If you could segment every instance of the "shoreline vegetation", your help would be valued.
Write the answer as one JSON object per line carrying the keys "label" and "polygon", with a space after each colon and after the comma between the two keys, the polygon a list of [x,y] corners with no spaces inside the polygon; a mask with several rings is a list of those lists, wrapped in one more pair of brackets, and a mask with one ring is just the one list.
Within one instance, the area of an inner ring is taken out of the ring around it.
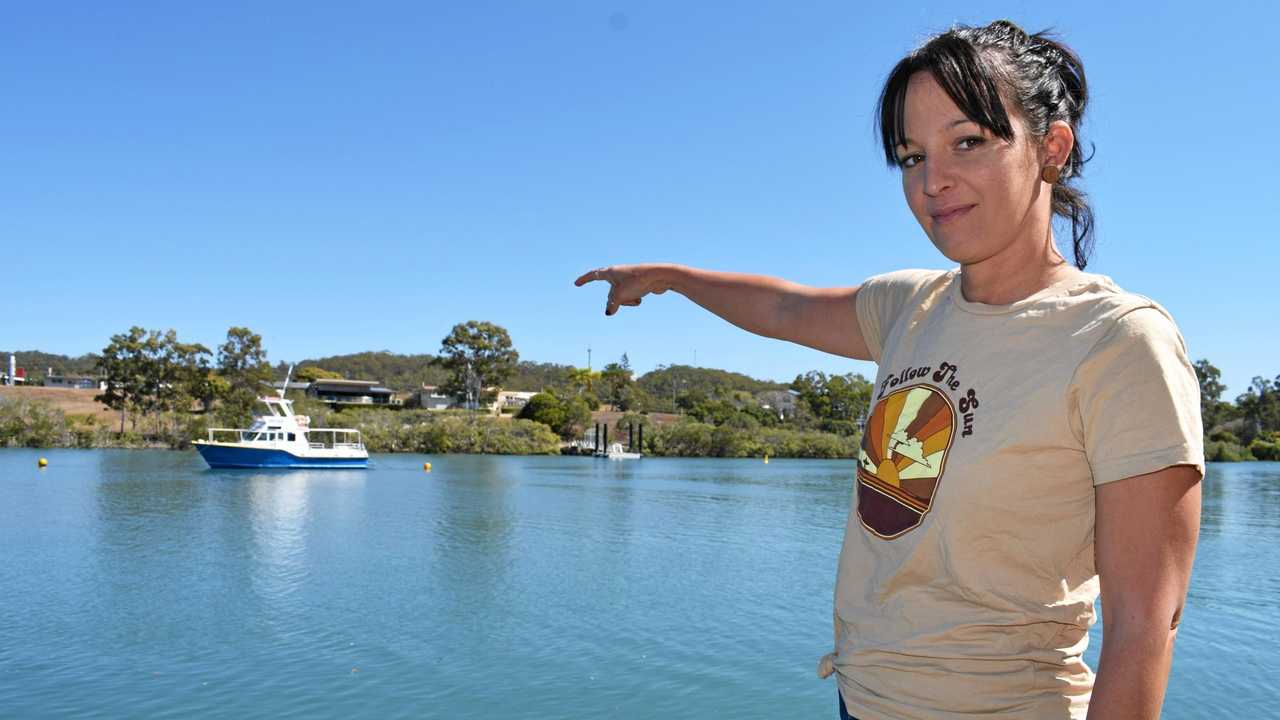
{"label": "shoreline vegetation", "polygon": [[[311,414],[314,427],[353,427],[359,429],[370,452],[437,454],[464,453],[532,455],[547,454],[577,454],[571,446],[542,422],[516,417],[491,415],[482,411],[450,410],[445,411],[360,409],[333,411],[322,404],[296,397],[298,414]],[[856,458],[861,437],[818,431],[802,431],[783,428],[729,428],[687,418],[657,424],[640,414],[625,414],[609,427],[610,437],[625,444],[629,426],[645,427],[643,453],[650,456],[695,457]],[[201,415],[166,414],[154,416],[149,428],[122,432],[90,415],[65,413],[50,401],[0,397],[0,447],[59,448],[190,449],[192,439],[204,436],[208,426]]]}
{"label": "shoreline vegetation", "polygon": [[[373,378],[396,392],[400,404],[337,406],[290,389],[297,413],[311,416],[313,428],[348,427],[359,429],[370,452],[521,454],[576,454],[583,440],[590,444],[595,427],[606,428],[611,443],[643,438],[639,451],[649,456],[704,457],[857,458],[873,385],[859,374],[831,375],[811,370],[784,384],[721,370],[668,364],[635,378],[626,353],[600,370],[520,360],[505,329],[492,323],[472,321],[454,326],[437,355],[401,355],[383,351],[305,360],[296,365],[295,379]],[[65,448],[188,448],[211,427],[248,427],[255,398],[271,391],[270,381],[284,379],[288,364],[268,365],[261,337],[246,328],[232,327],[216,353],[198,344],[180,342],[173,330],[163,332],[135,327],[114,336],[101,353],[70,357],[32,351],[14,353],[25,366],[48,370],[27,377],[27,387],[0,387],[0,447]],[[1219,370],[1203,358],[1194,364],[1200,383],[1207,461],[1280,460],[1280,379],[1256,378],[1234,403],[1224,400]],[[46,378],[82,376],[102,384],[99,391],[43,388]],[[499,388],[533,393],[521,407],[486,409]],[[417,408],[425,390],[457,400],[451,409]]]}

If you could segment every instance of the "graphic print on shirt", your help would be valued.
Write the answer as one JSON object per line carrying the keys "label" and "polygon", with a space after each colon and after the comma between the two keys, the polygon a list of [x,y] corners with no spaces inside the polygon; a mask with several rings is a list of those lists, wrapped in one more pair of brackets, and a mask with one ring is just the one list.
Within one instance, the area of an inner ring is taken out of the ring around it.
{"label": "graphic print on shirt", "polygon": [[941,390],[929,385],[916,385],[896,390],[877,402],[864,430],[857,474],[857,513],[864,527],[884,539],[895,538],[918,526],[928,512],[942,476],[946,458],[955,432],[955,413],[949,400]]}

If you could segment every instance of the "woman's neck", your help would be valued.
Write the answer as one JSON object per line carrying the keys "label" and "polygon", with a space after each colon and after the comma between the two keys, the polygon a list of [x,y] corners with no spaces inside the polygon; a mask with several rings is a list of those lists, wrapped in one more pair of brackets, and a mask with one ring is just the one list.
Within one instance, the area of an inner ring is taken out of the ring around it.
{"label": "woman's neck", "polygon": [[993,305],[1007,305],[1028,297],[1060,281],[1082,273],[1058,253],[1051,232],[1043,244],[1016,243],[996,255],[976,263],[961,265],[961,290],[965,299],[971,302]]}

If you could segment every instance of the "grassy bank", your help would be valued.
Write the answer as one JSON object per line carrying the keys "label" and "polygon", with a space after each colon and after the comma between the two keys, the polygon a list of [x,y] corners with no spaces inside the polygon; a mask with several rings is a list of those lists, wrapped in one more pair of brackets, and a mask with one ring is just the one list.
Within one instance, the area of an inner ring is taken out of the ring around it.
{"label": "grassy bank", "polygon": [[766,455],[778,458],[857,458],[861,437],[839,435],[813,430],[798,430],[778,428],[735,428],[723,425],[719,426],[688,420],[656,426],[645,430],[644,451],[648,455],[679,457],[762,457]]}
{"label": "grassy bank", "polygon": [[299,414],[311,414],[313,427],[352,427],[360,430],[367,448],[372,452],[408,452],[430,454],[465,453],[500,454],[557,454],[560,447],[560,440],[547,426],[532,421],[496,417],[485,414],[460,411],[438,411],[416,410],[389,411],[384,409],[348,409],[341,412],[330,412],[323,407],[299,407]]}

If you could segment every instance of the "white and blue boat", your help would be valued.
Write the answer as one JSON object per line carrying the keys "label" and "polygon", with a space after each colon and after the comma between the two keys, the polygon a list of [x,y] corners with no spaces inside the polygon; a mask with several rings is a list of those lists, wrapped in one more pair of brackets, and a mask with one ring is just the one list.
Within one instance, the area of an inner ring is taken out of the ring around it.
{"label": "white and blue boat", "polygon": [[359,430],[347,428],[311,428],[309,416],[294,414],[291,400],[285,399],[281,389],[279,397],[258,397],[258,406],[265,406],[265,411],[256,415],[249,429],[212,428],[208,432],[208,440],[196,440],[193,444],[211,468],[368,468],[368,455]]}

